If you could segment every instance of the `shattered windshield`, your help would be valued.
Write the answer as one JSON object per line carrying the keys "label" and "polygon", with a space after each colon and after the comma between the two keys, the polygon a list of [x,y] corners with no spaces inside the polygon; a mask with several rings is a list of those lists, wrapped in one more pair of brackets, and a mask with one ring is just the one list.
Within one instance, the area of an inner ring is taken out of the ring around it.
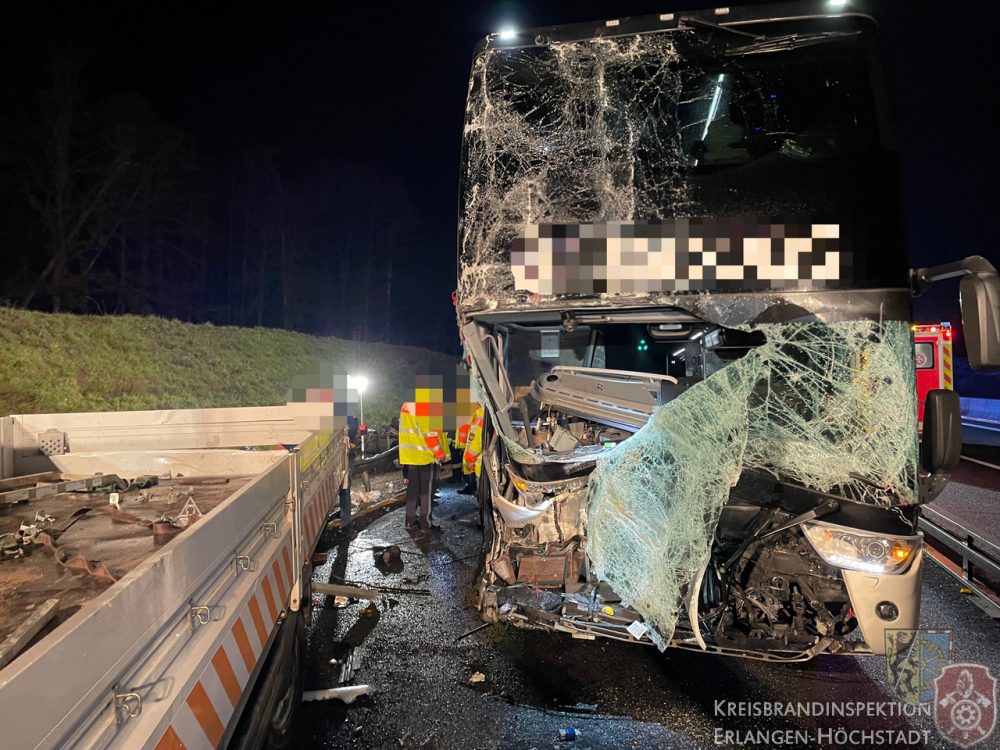
{"label": "shattered windshield", "polygon": [[[903,286],[905,258],[899,213],[898,172],[894,156],[885,146],[870,77],[870,60],[860,37],[847,36],[796,49],[736,55],[709,36],[694,32],[666,32],[510,49],[488,49],[475,59],[470,85],[465,132],[460,236],[461,296],[494,300],[524,300],[527,292],[558,295],[759,288],[757,282],[793,281],[796,288]],[[646,270],[620,284],[610,282],[576,283],[590,264],[607,265],[619,244],[642,258],[615,257],[617,266],[658,263],[645,258],[689,237],[697,237],[667,273]],[[774,238],[835,239],[836,248],[801,242],[791,251],[821,267],[786,280],[770,278],[769,260],[754,256],[756,237],[774,243]],[[838,250],[835,270],[822,253]],[[633,238],[644,238],[641,247],[628,243]],[[554,257],[536,264],[536,256]]]}

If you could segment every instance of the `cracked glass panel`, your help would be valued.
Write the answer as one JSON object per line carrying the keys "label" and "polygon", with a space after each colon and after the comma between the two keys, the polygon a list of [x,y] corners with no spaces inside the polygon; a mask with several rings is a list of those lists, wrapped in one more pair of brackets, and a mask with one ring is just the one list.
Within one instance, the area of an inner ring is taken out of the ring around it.
{"label": "cracked glass panel", "polygon": [[[674,221],[681,228],[714,223],[839,226],[841,244],[858,258],[848,277],[836,278],[836,286],[895,286],[904,283],[905,252],[899,231],[898,178],[895,157],[882,141],[867,55],[859,35],[840,35],[803,47],[749,54],[744,39],[706,30],[686,30],[567,42],[545,42],[522,48],[487,48],[475,58],[470,79],[463,144],[459,298],[465,307],[495,307],[577,295],[653,295],[710,288],[701,271],[721,266],[717,276],[736,288],[739,281],[762,282],[757,273],[731,278],[731,266],[759,269],[766,259],[706,258],[697,245],[683,246],[693,257],[680,263],[697,271],[680,277],[684,284],[649,284],[644,277],[605,286],[599,274],[588,276],[587,249],[582,247],[568,270],[511,259],[517,247],[545,241],[562,247],[578,226],[580,239],[595,225],[608,236],[623,231]],[[713,235],[707,254],[728,253],[729,234]],[[802,289],[832,285],[827,283],[798,285]],[[546,279],[544,273],[569,276]],[[760,231],[747,226],[747,237]],[[814,273],[804,280],[824,280]],[[551,230],[551,239],[536,236]]]}
{"label": "cracked glass panel", "polygon": [[[460,235],[463,257],[463,278],[470,291],[487,291],[492,284],[508,285],[510,247],[526,225],[540,220],[566,222],[619,220],[660,213],[661,206],[688,207],[691,200],[681,166],[684,159],[679,131],[673,127],[655,127],[648,114],[660,110],[666,124],[679,94],[680,77],[671,65],[679,58],[673,43],[664,35],[549,45],[521,50],[489,50],[475,60],[471,78],[465,133],[466,198]],[[637,168],[637,154],[655,154],[661,169]],[[632,78],[641,73],[646,79],[644,97],[636,97]]]}
{"label": "cracked glass panel", "polygon": [[710,549],[721,510],[743,470],[756,468],[816,490],[884,506],[915,502],[917,466],[915,376],[911,335],[906,322],[847,321],[831,323],[788,323],[759,326],[767,341],[706,378],[657,410],[638,434],[599,457],[591,479],[588,503],[587,548],[594,572],[644,617],[658,646],[666,648],[686,601],[687,589]]}

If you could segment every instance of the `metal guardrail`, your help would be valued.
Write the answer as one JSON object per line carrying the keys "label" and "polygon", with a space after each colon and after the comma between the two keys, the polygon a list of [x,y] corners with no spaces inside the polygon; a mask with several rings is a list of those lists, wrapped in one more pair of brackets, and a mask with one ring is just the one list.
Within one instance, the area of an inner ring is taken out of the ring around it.
{"label": "metal guardrail", "polygon": [[1000,582],[1000,547],[979,534],[969,529],[952,517],[925,506],[921,510],[920,526],[926,537],[957,555],[960,559],[961,575],[936,559],[948,572],[953,574],[974,591],[993,609],[995,617],[1000,617],[1000,607],[995,599],[1000,593],[997,587]]}
{"label": "metal guardrail", "polygon": [[398,458],[399,445],[396,445],[384,452],[361,459],[357,459],[353,467],[355,471],[372,470],[390,470],[393,466],[393,461]]}
{"label": "metal guardrail", "polygon": [[961,422],[964,428],[965,427],[992,432],[1000,432],[1000,423],[994,420],[966,417],[962,417]]}

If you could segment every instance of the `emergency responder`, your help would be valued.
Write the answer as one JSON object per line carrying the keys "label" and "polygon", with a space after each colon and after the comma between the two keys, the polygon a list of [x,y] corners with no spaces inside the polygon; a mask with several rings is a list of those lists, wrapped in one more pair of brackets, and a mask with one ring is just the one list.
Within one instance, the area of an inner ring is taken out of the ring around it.
{"label": "emergency responder", "polygon": [[463,454],[463,472],[478,478],[481,473],[483,425],[484,415],[484,408],[480,405],[474,413],[470,426],[465,450]]}
{"label": "emergency responder", "polygon": [[[432,430],[426,434],[436,436],[440,442],[444,456],[440,463],[436,464],[433,471],[431,497],[433,502],[439,497],[438,489],[442,481],[442,470],[445,464],[450,464],[450,456],[451,446],[449,436],[446,431],[440,431]],[[431,522],[432,527],[437,527],[440,525],[435,523],[432,517]]]}
{"label": "emergency responder", "polygon": [[471,427],[471,417],[469,421],[464,423],[459,426],[456,437],[455,446],[460,460],[464,482],[464,486],[458,493],[465,495],[474,495],[476,490],[475,473],[474,467],[471,469],[467,468],[464,458],[465,449],[469,443],[469,439]]}
{"label": "emergency responder", "polygon": [[350,526],[352,509],[351,492],[351,478],[354,468],[358,450],[357,449],[359,421],[356,417],[348,415],[347,420],[348,459],[349,467],[344,483],[339,492],[341,528],[346,528]]}
{"label": "emergency responder", "polygon": [[411,401],[403,404],[400,410],[399,429],[399,460],[407,474],[407,486],[405,502],[406,510],[406,529],[427,532],[431,527],[430,513],[431,507],[431,497],[434,467],[444,459],[444,452],[438,435],[429,431],[425,433],[421,428],[415,415],[415,406]]}

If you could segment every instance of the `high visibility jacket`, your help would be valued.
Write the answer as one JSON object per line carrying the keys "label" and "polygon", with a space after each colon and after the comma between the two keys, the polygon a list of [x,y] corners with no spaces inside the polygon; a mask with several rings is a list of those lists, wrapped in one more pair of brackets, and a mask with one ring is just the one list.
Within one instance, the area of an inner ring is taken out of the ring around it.
{"label": "high visibility jacket", "polygon": [[461,425],[458,429],[455,442],[455,447],[464,451],[465,448],[468,442],[469,433],[471,425],[471,421]]}
{"label": "high visibility jacket", "polygon": [[443,461],[445,456],[440,439],[436,433],[425,433],[421,430],[416,418],[406,403],[400,410],[399,433],[399,460],[402,465],[427,465],[439,461]]}
{"label": "high visibility jacket", "polygon": [[470,474],[475,473],[478,477],[481,472],[481,463],[484,410],[481,405],[473,415],[463,456],[463,474]]}

